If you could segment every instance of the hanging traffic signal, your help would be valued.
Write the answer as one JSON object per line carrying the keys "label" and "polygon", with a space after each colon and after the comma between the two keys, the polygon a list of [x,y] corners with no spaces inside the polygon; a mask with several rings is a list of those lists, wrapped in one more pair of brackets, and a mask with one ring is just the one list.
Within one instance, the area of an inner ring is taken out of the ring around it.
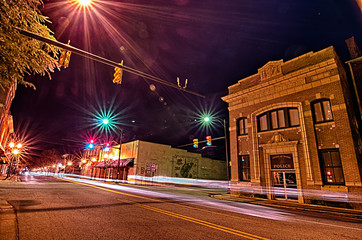
{"label": "hanging traffic signal", "polygon": [[63,66],[65,67],[63,68],[67,68],[69,65],[71,53],[70,51],[67,51]]}
{"label": "hanging traffic signal", "polygon": [[[122,83],[123,69],[124,68],[117,67],[113,70],[115,70],[114,75],[113,83],[120,84]],[[121,61],[120,65],[123,66],[123,59],[122,62]]]}
{"label": "hanging traffic signal", "polygon": [[86,146],[86,148],[91,149],[93,149],[95,145],[94,146],[94,141],[92,138]]}
{"label": "hanging traffic signal", "polygon": [[65,65],[64,64],[64,62],[66,55],[66,51],[67,50],[63,49],[59,58],[58,64],[61,66]]}
{"label": "hanging traffic signal", "polygon": [[105,143],[105,146],[103,150],[106,152],[108,152],[110,149],[110,143],[106,142],[108,143]]}
{"label": "hanging traffic signal", "polygon": [[207,146],[211,146],[212,145],[212,141],[211,136],[206,136],[206,144]]}
{"label": "hanging traffic signal", "polygon": [[[66,68],[70,65],[69,64],[71,53],[71,51],[67,51],[66,49],[63,49],[59,58],[58,64],[60,65],[58,66],[64,66],[62,67]],[[70,45],[70,39],[67,44]]]}
{"label": "hanging traffic signal", "polygon": [[198,148],[198,139],[193,139],[193,146],[194,148]]}

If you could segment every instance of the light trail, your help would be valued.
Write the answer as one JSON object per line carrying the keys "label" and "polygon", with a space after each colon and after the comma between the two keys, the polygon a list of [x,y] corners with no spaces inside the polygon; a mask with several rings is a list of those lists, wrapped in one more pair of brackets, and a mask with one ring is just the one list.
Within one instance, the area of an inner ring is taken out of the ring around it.
{"label": "light trail", "polygon": [[64,176],[59,176],[63,179],[97,186],[121,191],[134,194],[140,194],[144,196],[148,196],[156,198],[160,198],[168,200],[172,200],[183,201],[188,203],[211,208],[242,214],[250,216],[268,219],[274,220],[285,221],[293,219],[288,216],[292,215],[287,213],[277,211],[269,207],[255,205],[251,205],[246,203],[237,203],[236,202],[237,206],[232,206],[226,203],[221,202],[223,201],[201,199],[196,197],[188,196],[180,194],[162,193],[148,190],[125,186],[99,182],[77,178],[68,177]]}
{"label": "light trail", "polygon": [[[122,199],[118,199],[118,200],[152,211],[156,212],[173,217],[198,224],[207,227],[235,235],[245,238],[255,240],[261,239],[264,240],[269,240],[266,238],[245,232],[235,229],[220,225],[216,224],[210,222],[195,218],[180,214],[162,209],[154,207],[144,204],[127,200]],[[97,188],[101,190],[112,192],[118,194],[139,198],[155,201],[161,201],[156,199],[150,199],[146,197],[111,190],[108,188],[114,188],[109,186],[106,188],[101,187],[96,184],[80,183],[71,179],[63,178],[70,182],[80,184],[91,187]]]}

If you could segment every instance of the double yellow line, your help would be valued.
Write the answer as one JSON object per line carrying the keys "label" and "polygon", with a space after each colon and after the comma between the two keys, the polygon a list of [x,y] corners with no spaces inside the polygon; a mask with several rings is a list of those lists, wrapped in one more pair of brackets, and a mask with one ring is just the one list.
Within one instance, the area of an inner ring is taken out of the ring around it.
{"label": "double yellow line", "polygon": [[[234,229],[226,227],[209,222],[194,218],[168,211],[158,208],[153,207],[143,204],[125,200],[118,199],[121,201],[126,202],[139,207],[166,215],[181,219],[211,228],[235,235],[254,240],[267,240],[269,239],[265,238],[255,235]],[[77,182],[60,178],[58,179],[60,179],[68,181],[74,183],[91,187],[110,192],[127,196],[149,200],[161,202],[163,202],[159,200],[150,198],[121,192],[89,184]]]}

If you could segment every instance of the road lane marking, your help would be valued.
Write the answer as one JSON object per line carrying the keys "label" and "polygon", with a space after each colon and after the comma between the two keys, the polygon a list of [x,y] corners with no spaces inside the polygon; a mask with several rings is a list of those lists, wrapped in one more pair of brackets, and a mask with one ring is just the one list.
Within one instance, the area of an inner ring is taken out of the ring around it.
{"label": "road lane marking", "polygon": [[157,212],[174,217],[188,221],[212,228],[229,233],[246,238],[251,239],[261,239],[265,240],[268,238],[265,238],[234,229],[223,226],[209,222],[194,218],[179,214],[161,209],[142,204],[137,203],[133,204],[149,210]]}
{"label": "road lane marking", "polygon": [[[140,203],[133,202],[131,201],[118,199],[121,201],[123,201],[142,208],[146,209],[166,215],[181,219],[211,228],[221,231],[229,233],[235,235],[243,237],[248,239],[257,240],[257,239],[268,240],[268,238],[265,238],[255,235],[241,231],[216,224],[198,219],[186,216],[186,215],[179,214],[161,209],[153,207]],[[160,200],[126,193],[93,185],[85,183],[82,183],[66,179],[58,178],[60,179],[71,182],[73,183],[95,188],[106,191],[123,195],[138,198],[155,201],[160,202],[165,202]]]}

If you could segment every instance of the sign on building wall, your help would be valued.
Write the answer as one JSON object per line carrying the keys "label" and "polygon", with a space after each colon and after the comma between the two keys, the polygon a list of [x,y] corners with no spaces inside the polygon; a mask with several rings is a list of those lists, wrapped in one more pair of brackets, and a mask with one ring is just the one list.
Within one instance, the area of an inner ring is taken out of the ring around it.
{"label": "sign on building wall", "polygon": [[270,155],[271,165],[271,169],[294,169],[293,158],[292,154],[279,154],[277,155]]}
{"label": "sign on building wall", "polygon": [[177,177],[190,178],[197,178],[198,172],[198,160],[195,158],[193,158],[185,156],[174,156],[173,159],[174,163],[173,164],[173,176]]}

